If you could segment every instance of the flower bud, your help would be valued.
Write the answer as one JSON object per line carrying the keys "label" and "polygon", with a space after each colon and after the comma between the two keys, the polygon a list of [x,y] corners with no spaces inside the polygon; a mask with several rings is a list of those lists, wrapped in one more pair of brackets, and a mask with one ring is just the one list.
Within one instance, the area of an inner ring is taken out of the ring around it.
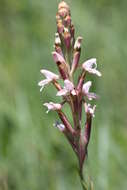
{"label": "flower bud", "polygon": [[57,23],[57,30],[59,34],[62,34],[64,30],[64,26],[62,22],[62,20],[59,20]]}
{"label": "flower bud", "polygon": [[55,33],[55,45],[59,45],[60,46],[61,45],[61,41],[60,38],[59,33]]}
{"label": "flower bud", "polygon": [[71,76],[73,74],[78,66],[79,61],[80,57],[80,52],[75,52],[73,58],[72,66],[71,71]]}
{"label": "flower bud", "polygon": [[66,4],[68,3],[66,3],[63,1],[59,3],[58,8],[58,13],[61,17],[65,18],[66,16],[70,14],[70,9],[68,5]]}
{"label": "flower bud", "polygon": [[68,69],[68,67],[64,59],[60,54],[56,52],[52,52],[53,58],[57,65],[62,78],[64,79],[64,80],[69,78]]}
{"label": "flower bud", "polygon": [[81,43],[83,38],[82,37],[78,37],[75,42],[74,46],[74,50],[79,51],[80,51],[81,47]]}
{"label": "flower bud", "polygon": [[67,27],[70,27],[71,23],[71,19],[70,15],[67,15],[63,21],[64,21],[64,25]]}
{"label": "flower bud", "polygon": [[64,41],[67,48],[68,50],[70,48],[71,42],[71,36],[68,29],[66,28],[64,28]]}
{"label": "flower bud", "polygon": [[73,23],[70,28],[70,33],[72,38],[74,38],[75,30]]}

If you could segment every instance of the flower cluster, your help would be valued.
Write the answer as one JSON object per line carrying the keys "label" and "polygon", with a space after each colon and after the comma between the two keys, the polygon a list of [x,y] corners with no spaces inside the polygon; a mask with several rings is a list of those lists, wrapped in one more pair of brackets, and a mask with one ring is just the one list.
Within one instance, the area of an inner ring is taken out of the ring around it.
{"label": "flower cluster", "polygon": [[[82,174],[82,170],[84,161],[86,157],[88,145],[90,137],[91,129],[92,118],[94,117],[96,105],[92,106],[87,102],[99,97],[94,93],[89,91],[92,85],[92,81],[88,81],[84,82],[86,78],[87,74],[91,74],[96,75],[100,78],[101,74],[97,69],[96,59],[94,58],[88,60],[83,63],[80,67],[79,62],[81,50],[82,37],[78,37],[75,41],[75,32],[74,27],[71,21],[71,17],[70,10],[69,6],[63,1],[58,5],[58,12],[56,16],[57,28],[57,32],[55,35],[54,51],[52,53],[54,62],[55,62],[58,68],[59,74],[55,74],[50,71],[42,69],[41,72],[45,77],[46,79],[40,81],[38,85],[40,86],[40,92],[47,84],[52,83],[57,90],[56,96],[61,96],[63,100],[62,103],[55,103],[51,102],[43,104],[48,108],[47,114],[51,110],[56,111],[62,123],[56,123],[55,125],[65,136],[69,142],[77,156],[79,161],[79,167],[81,176]],[[67,115],[61,110],[66,102],[69,105],[71,109],[73,120],[73,126],[70,122]],[[81,129],[82,112],[83,106],[86,114],[86,120],[85,124],[84,129]],[[74,77],[74,74],[79,67],[81,71],[76,85],[73,81]],[[65,81],[63,86],[60,85],[59,80]]]}

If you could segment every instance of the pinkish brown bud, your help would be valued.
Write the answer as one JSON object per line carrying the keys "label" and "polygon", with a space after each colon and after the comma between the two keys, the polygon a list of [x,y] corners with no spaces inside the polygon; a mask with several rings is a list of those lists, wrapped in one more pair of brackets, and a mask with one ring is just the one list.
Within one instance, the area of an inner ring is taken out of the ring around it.
{"label": "pinkish brown bud", "polygon": [[56,52],[52,52],[53,58],[55,62],[59,62],[65,64],[66,65],[65,59],[59,54]]}
{"label": "pinkish brown bud", "polygon": [[68,5],[66,4],[68,3],[66,3],[63,1],[59,3],[58,8],[58,13],[61,17],[65,18],[66,16],[70,14],[70,9]]}
{"label": "pinkish brown bud", "polygon": [[70,9],[66,2],[64,1],[63,1],[59,3],[58,8],[59,9],[64,8],[68,10],[70,10]]}
{"label": "pinkish brown bud", "polygon": [[67,28],[64,28],[64,38],[65,44],[68,50],[70,48],[71,42],[71,36]]}
{"label": "pinkish brown bud", "polygon": [[64,30],[64,26],[61,20],[59,20],[57,24],[57,29],[58,33],[62,34]]}
{"label": "pinkish brown bud", "polygon": [[74,53],[72,65],[71,72],[71,76],[73,74],[78,66],[79,61],[80,57],[80,51],[79,53],[78,51]]}
{"label": "pinkish brown bud", "polygon": [[78,37],[75,42],[74,46],[74,50],[75,50],[79,51],[81,48],[81,43],[83,38],[82,37]]}
{"label": "pinkish brown bud", "polygon": [[64,80],[69,78],[68,69],[68,67],[64,59],[61,55],[56,52],[52,52],[53,58],[57,65],[62,78],[64,79]]}
{"label": "pinkish brown bud", "polygon": [[61,47],[57,45],[54,46],[56,52],[62,56],[63,58],[63,53]]}
{"label": "pinkish brown bud", "polygon": [[69,27],[71,24],[71,16],[69,15],[68,14],[64,20],[64,23],[66,27]]}
{"label": "pinkish brown bud", "polygon": [[70,30],[70,31],[72,38],[74,38],[75,30],[74,25],[72,23]]}

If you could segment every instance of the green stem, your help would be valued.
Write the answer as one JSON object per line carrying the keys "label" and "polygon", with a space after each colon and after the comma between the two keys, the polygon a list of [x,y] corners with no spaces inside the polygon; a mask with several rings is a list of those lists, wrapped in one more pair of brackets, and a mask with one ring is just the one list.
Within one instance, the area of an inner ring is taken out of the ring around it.
{"label": "green stem", "polygon": [[81,181],[82,189],[84,190],[88,190],[87,186],[85,181],[80,179]]}
{"label": "green stem", "polygon": [[82,187],[83,190],[88,190],[88,188],[84,178],[82,170],[79,170],[79,174],[80,180]]}
{"label": "green stem", "polygon": [[84,178],[83,173],[80,169],[78,173],[79,173],[79,174],[81,185],[83,190],[93,190],[93,183],[90,179],[90,177],[88,181],[89,181],[89,185],[87,184]]}

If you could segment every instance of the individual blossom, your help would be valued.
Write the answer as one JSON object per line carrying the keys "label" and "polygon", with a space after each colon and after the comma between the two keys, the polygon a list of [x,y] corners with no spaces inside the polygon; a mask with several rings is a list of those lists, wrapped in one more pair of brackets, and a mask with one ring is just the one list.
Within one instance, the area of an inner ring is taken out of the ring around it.
{"label": "individual blossom", "polygon": [[74,84],[70,81],[67,79],[64,81],[64,85],[63,89],[59,90],[61,91],[58,91],[56,95],[59,96],[65,96],[70,94],[75,95],[76,95],[75,89],[74,88]]}
{"label": "individual blossom", "polygon": [[95,104],[92,109],[92,106],[89,104],[85,103],[84,107],[85,105],[85,110],[86,114],[91,116],[94,117],[95,117],[95,113],[94,115],[96,106]]}
{"label": "individual blossom", "polygon": [[47,113],[51,110],[52,110],[56,111],[61,110],[62,106],[60,105],[62,104],[50,102],[48,103],[47,103],[42,104],[48,108],[49,109],[45,112]]}
{"label": "individual blossom", "polygon": [[46,78],[46,79],[40,81],[38,84],[41,88],[40,89],[41,92],[45,86],[46,85],[53,81],[55,81],[59,79],[59,76],[55,74],[54,73],[47,70],[44,70],[44,69],[40,71]]}
{"label": "individual blossom", "polygon": [[64,125],[61,123],[57,121],[57,122],[52,125],[55,127],[57,127],[62,133],[65,129],[65,125]]}
{"label": "individual blossom", "polygon": [[89,100],[96,99],[98,96],[94,93],[89,92],[90,88],[92,84],[92,83],[93,82],[89,81],[87,82],[83,85],[82,90],[83,95],[87,97]]}
{"label": "individual blossom", "polygon": [[84,62],[82,66],[84,70],[88,72],[89,73],[94,74],[100,77],[101,75],[101,74],[97,69],[97,67],[96,58],[91,58],[93,59],[90,59]]}

